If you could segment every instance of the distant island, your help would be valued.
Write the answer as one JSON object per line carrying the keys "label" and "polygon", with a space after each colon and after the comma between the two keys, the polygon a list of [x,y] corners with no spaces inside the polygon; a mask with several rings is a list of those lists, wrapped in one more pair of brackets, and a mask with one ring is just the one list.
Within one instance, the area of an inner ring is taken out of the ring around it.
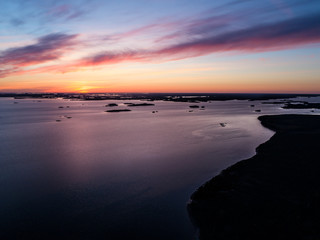
{"label": "distant island", "polygon": [[282,107],[285,109],[320,109],[320,103],[313,103],[304,102],[300,103],[295,103],[297,104],[291,103],[287,103]]}
{"label": "distant island", "polygon": [[218,175],[198,189],[191,197],[191,201],[188,205],[188,211],[193,222],[199,230],[199,240],[206,240],[277,240],[283,239],[298,240],[320,239],[320,176],[319,172],[320,166],[319,156],[320,138],[320,116],[314,115],[275,115],[258,117],[262,125],[276,132],[270,140],[256,148],[257,154],[249,159],[241,161],[224,170]]}
{"label": "distant island", "polygon": [[129,109],[111,109],[113,110],[108,110],[104,112],[113,112],[111,113],[118,112],[128,112],[132,110]]}
{"label": "distant island", "polygon": [[156,104],[146,103],[127,103],[126,105],[130,107],[143,106],[153,106]]}
{"label": "distant island", "polygon": [[119,105],[115,103],[111,103],[104,106],[107,107],[114,107]]}
{"label": "distant island", "polygon": [[282,108],[285,109],[320,109],[320,103],[311,103],[304,101],[285,100],[284,100],[284,98],[282,101],[266,102],[262,102],[262,104],[283,104]]}
{"label": "distant island", "polygon": [[189,108],[199,108],[199,106],[197,105],[190,105]]}
{"label": "distant island", "polygon": [[[239,100],[251,100],[249,101],[263,100],[280,99],[284,100],[289,98],[302,97],[311,97],[320,96],[320,94],[285,94],[251,93],[0,93],[0,97],[12,97],[16,99],[33,98],[42,98],[46,99],[55,98],[61,98],[73,100],[91,101],[108,100],[135,100],[154,101],[158,100],[178,102],[187,102],[194,103],[214,101]],[[138,106],[137,103],[128,103],[132,106]]]}

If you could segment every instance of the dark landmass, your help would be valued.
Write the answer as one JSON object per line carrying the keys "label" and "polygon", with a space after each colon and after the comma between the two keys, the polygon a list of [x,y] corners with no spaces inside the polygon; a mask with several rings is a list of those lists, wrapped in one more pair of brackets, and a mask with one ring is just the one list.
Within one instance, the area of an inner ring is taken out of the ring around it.
{"label": "dark landmass", "polygon": [[239,162],[223,171],[217,176],[199,188],[191,197],[191,201],[188,207],[189,213],[193,222],[199,229],[199,239],[232,240],[239,239],[250,240],[276,240],[280,239],[301,240],[313,240],[320,239],[320,176],[319,172],[320,166],[319,156],[320,138],[320,116],[312,115],[276,115],[259,117],[262,125],[277,132],[271,139],[257,148],[257,153],[254,157]]}
{"label": "dark landmass", "polygon": [[262,102],[262,104],[283,104],[291,102],[290,100],[284,100],[282,101],[265,102]]}
{"label": "dark landmass", "polygon": [[281,108],[288,109],[320,109],[320,103],[312,103],[305,102],[298,104],[287,103]]}
{"label": "dark landmass", "polygon": [[104,112],[128,112],[132,110],[128,109],[115,109],[113,110],[108,110]]}
{"label": "dark landmass", "polygon": [[311,103],[304,101],[285,100],[284,100],[280,101],[268,102],[262,102],[262,104],[283,104],[282,108],[285,109],[320,109],[320,103]]}
{"label": "dark landmass", "polygon": [[46,99],[53,98],[63,98],[73,100],[138,100],[153,101],[158,100],[180,102],[190,102],[195,103],[212,101],[239,100],[248,100],[252,101],[259,100],[284,99],[299,97],[311,97],[320,96],[320,94],[263,94],[241,93],[150,93],[146,94],[138,93],[85,93],[81,94],[67,93],[25,93],[21,94],[15,93],[0,93],[0,97],[12,97],[16,99],[33,98],[42,98]]}
{"label": "dark landmass", "polygon": [[130,107],[143,106],[153,106],[156,104],[146,103],[141,103],[137,104],[131,103],[132,104],[128,104],[126,105]]}
{"label": "dark landmass", "polygon": [[112,107],[117,106],[119,105],[115,103],[111,103],[104,106],[108,107]]}
{"label": "dark landmass", "polygon": [[189,106],[189,108],[199,108],[199,106],[197,105],[193,105]]}

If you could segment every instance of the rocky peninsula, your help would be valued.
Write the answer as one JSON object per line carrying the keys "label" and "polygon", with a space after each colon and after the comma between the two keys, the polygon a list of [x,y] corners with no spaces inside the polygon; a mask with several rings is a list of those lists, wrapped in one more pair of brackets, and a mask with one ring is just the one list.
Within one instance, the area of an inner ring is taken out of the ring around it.
{"label": "rocky peninsula", "polygon": [[297,240],[311,240],[320,239],[320,162],[319,158],[320,138],[320,115],[279,115],[269,116],[259,116],[262,125],[276,132],[270,140],[260,145],[256,150],[257,154],[249,159],[241,161],[224,170],[219,174],[199,188],[191,197],[188,209],[191,218],[198,230],[200,240],[212,239],[217,240],[272,240],[284,239]]}

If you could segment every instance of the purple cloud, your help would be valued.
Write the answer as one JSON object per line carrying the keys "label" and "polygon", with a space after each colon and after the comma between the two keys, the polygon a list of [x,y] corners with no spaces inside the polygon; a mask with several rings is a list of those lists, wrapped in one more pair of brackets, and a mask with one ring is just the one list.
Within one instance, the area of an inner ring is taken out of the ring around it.
{"label": "purple cloud", "polygon": [[[240,25],[235,27],[231,24],[236,20],[229,18],[226,14],[220,17],[212,17],[190,20],[181,27],[181,30],[165,36],[161,39],[161,43],[157,48],[116,51],[105,51],[62,65],[53,65],[24,71],[25,73],[54,72],[63,72],[76,71],[78,68],[112,64],[128,61],[135,62],[150,62],[169,61],[206,55],[218,52],[225,52],[229,51],[238,52],[262,52],[294,48],[309,44],[320,43],[320,14],[292,18],[285,20],[274,19],[273,21],[263,22],[254,26],[250,25]],[[46,36],[39,38],[37,43],[23,47],[8,49],[0,54],[0,64],[7,67],[0,67],[0,77],[23,72],[16,69],[25,66],[46,62],[52,60],[59,59],[67,50],[71,49],[75,42],[77,35],[57,34],[51,34]],[[127,37],[129,38],[133,35],[160,28],[166,29],[159,24],[155,25],[150,24],[146,26],[118,35],[119,39]],[[105,44],[110,42],[105,40],[98,43]],[[169,23],[164,23],[165,26],[169,26]],[[176,25],[177,21],[172,24]]]}
{"label": "purple cloud", "polygon": [[42,63],[52,60],[58,59],[62,56],[64,52],[71,48],[75,43],[75,39],[78,35],[70,35],[59,33],[55,33],[44,36],[38,39],[37,43],[29,45],[23,47],[11,48],[4,51],[0,54],[0,64],[4,66],[14,66],[19,67]]}
{"label": "purple cloud", "polygon": [[238,51],[253,52],[257,51],[261,52],[265,51],[286,49],[296,47],[296,46],[320,42],[320,15],[315,15],[313,16],[301,17],[269,24],[265,24],[238,30],[228,32],[213,36],[208,36],[208,32],[204,32],[204,37],[189,41],[179,43],[157,51],[154,53],[166,56],[174,55],[197,56],[204,55],[215,52],[226,51]]}
{"label": "purple cloud", "polygon": [[[287,20],[273,23],[258,25],[251,27],[226,32],[222,32],[216,35],[209,31],[213,23],[209,21],[208,25],[202,24],[200,28],[193,28],[201,22],[197,21],[193,24],[189,24],[191,30],[187,31],[190,36],[188,40],[156,50],[145,50],[114,52],[102,52],[90,57],[84,58],[77,63],[78,66],[87,66],[118,63],[125,61],[144,61],[173,60],[199,56],[205,55],[217,52],[233,51],[244,52],[260,52],[287,49],[314,43],[320,43],[320,15],[309,16],[294,18]],[[178,36],[174,36],[180,39],[184,39]],[[181,33],[184,37],[186,32]]]}

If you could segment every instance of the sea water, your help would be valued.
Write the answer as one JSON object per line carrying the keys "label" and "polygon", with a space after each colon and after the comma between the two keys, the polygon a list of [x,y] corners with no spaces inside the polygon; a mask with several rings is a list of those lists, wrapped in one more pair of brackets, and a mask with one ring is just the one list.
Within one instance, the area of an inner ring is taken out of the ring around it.
{"label": "sea water", "polygon": [[[260,125],[257,119],[258,115],[289,113],[310,113],[310,110],[286,110],[275,104],[263,104],[259,101],[216,101],[193,104],[161,101],[154,101],[154,106],[127,107],[125,102],[142,103],[138,100],[126,101],[73,101],[66,99],[24,99],[0,98],[0,230],[2,236],[36,236],[77,239],[194,239],[196,234],[186,211],[186,204],[191,194],[202,184],[228,166],[240,160],[253,156],[258,145],[268,140],[274,133]],[[131,112],[104,112],[111,109],[131,109]],[[105,107],[110,103],[117,103],[117,107]],[[200,108],[189,108],[196,104]]]}

